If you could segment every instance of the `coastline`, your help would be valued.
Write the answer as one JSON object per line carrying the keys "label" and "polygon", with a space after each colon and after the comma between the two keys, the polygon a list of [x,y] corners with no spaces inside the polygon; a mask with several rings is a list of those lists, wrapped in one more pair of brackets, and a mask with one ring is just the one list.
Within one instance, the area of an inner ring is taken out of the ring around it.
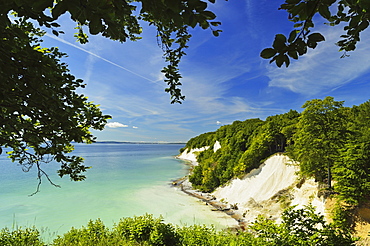
{"label": "coastline", "polygon": [[217,200],[215,196],[210,193],[202,192],[193,188],[191,183],[188,177],[193,167],[198,165],[196,158],[195,152],[203,150],[199,149],[200,150],[193,150],[184,154],[185,151],[174,158],[185,161],[185,165],[189,165],[189,171],[188,175],[177,179],[172,181],[172,186],[178,188],[182,192],[199,200],[205,203],[205,205],[213,207],[210,211],[217,211],[222,212],[229,216],[237,222],[237,225],[229,228],[235,230],[246,230],[247,224],[244,220],[244,216],[238,209],[237,205],[233,206],[222,202],[222,201]]}
{"label": "coastline", "polygon": [[214,196],[209,193],[202,192],[197,190],[193,189],[190,182],[189,183],[188,177],[183,177],[176,180],[172,181],[172,186],[179,188],[179,190],[190,196],[194,197],[203,202],[207,205],[213,207],[210,211],[217,211],[222,212],[229,216],[237,222],[237,226],[233,227],[229,227],[229,229],[234,229],[239,230],[237,229],[246,230],[246,223],[243,218],[243,216],[237,209],[237,207],[233,207],[218,200]]}
{"label": "coastline", "polygon": [[[296,176],[297,168],[287,156],[278,153],[269,157],[260,167],[253,170],[242,179],[237,178],[232,180],[229,184],[218,188],[211,193],[201,192],[193,188],[187,176],[179,179],[173,182],[173,186],[178,186],[183,192],[200,200],[208,205],[212,205],[214,210],[223,212],[237,221],[239,229],[243,230],[247,229],[248,224],[253,223],[260,213],[278,222],[282,212],[288,206],[296,206],[299,208],[309,205],[313,205],[317,214],[326,215],[325,200],[318,195],[319,190],[316,182],[312,179],[308,179],[303,182]],[[198,166],[196,156],[202,149],[186,150],[175,158],[185,161],[191,167]]]}

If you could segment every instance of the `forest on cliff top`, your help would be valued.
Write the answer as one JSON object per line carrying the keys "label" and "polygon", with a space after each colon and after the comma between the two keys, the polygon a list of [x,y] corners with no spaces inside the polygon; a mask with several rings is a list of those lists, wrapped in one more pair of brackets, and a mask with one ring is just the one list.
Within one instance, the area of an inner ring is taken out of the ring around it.
{"label": "forest on cliff top", "polygon": [[203,191],[210,192],[234,178],[243,176],[253,169],[258,167],[267,158],[274,153],[283,152],[295,161],[299,166],[301,178],[315,178],[324,188],[321,194],[334,197],[339,201],[339,208],[333,217],[338,217],[336,221],[342,226],[346,226],[349,222],[348,213],[358,206],[368,201],[370,191],[370,100],[358,106],[347,107],[343,106],[344,101],[335,101],[333,97],[327,97],[323,99],[315,99],[307,102],[302,106],[304,110],[300,113],[292,109],[289,112],[268,117],[264,120],[258,119],[248,119],[244,121],[236,121],[229,125],[222,126],[216,131],[202,134],[189,140],[186,145],[181,151],[208,146],[213,146],[215,142],[219,141],[222,147],[215,152],[212,148],[198,153],[197,160],[199,165],[195,166],[189,178],[195,188]]}

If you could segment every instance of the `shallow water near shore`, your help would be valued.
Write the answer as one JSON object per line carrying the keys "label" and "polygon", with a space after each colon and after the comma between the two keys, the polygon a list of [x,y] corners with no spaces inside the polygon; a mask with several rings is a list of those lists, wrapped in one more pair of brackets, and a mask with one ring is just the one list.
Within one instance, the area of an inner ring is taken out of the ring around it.
{"label": "shallow water near shore", "polygon": [[166,222],[181,225],[201,224],[214,225],[218,228],[237,225],[235,221],[223,213],[213,211],[198,200],[183,193],[170,185],[171,181],[187,174],[187,166],[181,161],[174,158],[178,151],[184,145],[176,144],[124,144],[96,143],[91,145],[76,144],[73,154],[85,158],[85,164],[92,167],[87,173],[87,180],[80,182],[70,182],[67,176],[61,179],[56,175],[57,164],[49,164],[45,169],[55,183],[61,185],[61,189],[54,187],[44,180],[41,186],[40,192],[33,196],[27,196],[35,191],[37,184],[37,177],[36,170],[32,170],[26,173],[22,172],[21,167],[9,160],[4,152],[0,157],[0,180],[1,184],[0,195],[0,228],[6,227],[13,228],[17,226],[25,227],[35,225],[38,229],[47,228],[47,234],[61,234],[73,227],[79,228],[90,220],[100,218],[109,228],[123,217],[129,217],[142,215],[146,213],[152,214],[157,217],[162,216]]}

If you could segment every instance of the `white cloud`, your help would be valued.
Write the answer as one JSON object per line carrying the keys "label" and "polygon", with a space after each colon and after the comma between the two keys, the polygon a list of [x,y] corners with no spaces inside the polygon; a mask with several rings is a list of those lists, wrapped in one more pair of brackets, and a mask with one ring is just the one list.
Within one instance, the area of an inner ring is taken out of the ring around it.
{"label": "white cloud", "polygon": [[[94,56],[94,57],[106,62],[112,65],[128,72],[141,78],[153,83],[158,83],[158,82],[147,77],[134,71],[127,68],[110,60],[103,57],[91,51],[86,49],[79,45],[77,45],[68,41],[50,34],[46,34],[46,36],[61,42],[75,48],[80,50],[90,55],[90,56]],[[90,41],[90,43],[94,43],[92,42]]]}
{"label": "white cloud", "polygon": [[220,121],[216,121],[216,124],[219,125],[222,123]]}
{"label": "white cloud", "polygon": [[131,128],[136,129],[139,127],[134,126]]}
{"label": "white cloud", "polygon": [[121,123],[117,122],[110,122],[106,124],[107,127],[112,128],[129,127],[127,126],[129,125],[125,125]]}

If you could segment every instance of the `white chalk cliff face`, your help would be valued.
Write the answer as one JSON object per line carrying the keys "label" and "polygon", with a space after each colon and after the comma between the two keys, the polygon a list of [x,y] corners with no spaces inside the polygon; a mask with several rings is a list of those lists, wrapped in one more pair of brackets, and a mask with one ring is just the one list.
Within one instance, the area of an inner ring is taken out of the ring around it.
{"label": "white chalk cliff face", "polygon": [[[194,166],[198,165],[197,158],[197,153],[206,150],[210,148],[210,146],[204,146],[206,147],[197,148],[189,150],[187,149],[178,156],[176,157],[183,160],[191,161]],[[214,152],[216,152],[221,146],[219,142],[217,140],[213,147]]]}
{"label": "white chalk cliff face", "polygon": [[298,170],[297,166],[292,165],[292,161],[287,156],[281,155],[273,155],[262,164],[258,169],[254,169],[242,179],[234,179],[228,184],[215,190],[213,194],[218,200],[222,200],[232,205],[236,204],[240,213],[244,214],[244,220],[251,223],[260,214],[279,220],[282,211],[289,205],[297,205],[297,208],[301,208],[307,205],[311,204],[316,207],[316,212],[324,215],[324,201],[317,197],[317,184],[312,180],[308,180],[299,188],[297,187],[298,181],[296,174]]}
{"label": "white chalk cliff face", "polygon": [[279,191],[287,188],[296,181],[294,173],[297,171],[295,167],[286,165],[285,164],[288,160],[287,156],[279,155],[275,155],[269,159],[257,169],[253,170],[242,179],[235,179],[231,181],[231,183],[224,187],[218,188],[213,194],[217,197],[225,198],[230,203],[237,203],[243,207],[247,206],[251,199],[258,203],[262,202],[270,198]]}
{"label": "white chalk cliff face", "polygon": [[[311,204],[316,207],[316,212],[325,215],[325,201],[317,197],[318,189],[318,184],[312,180],[307,180],[297,188],[299,181],[296,174],[298,167],[291,162],[293,161],[286,156],[277,154],[267,159],[259,168],[253,170],[242,179],[237,178],[232,180],[225,186],[217,188],[212,194],[217,200],[222,201],[231,205],[237,205],[239,213],[243,214],[245,222],[252,222],[260,213],[273,219],[279,220],[282,211],[289,205],[297,205],[297,208],[302,208],[303,206]],[[198,149],[187,152],[187,154],[182,153],[179,158],[183,159],[181,156],[188,158],[196,165],[196,153],[203,150]],[[221,147],[218,142],[217,148]]]}

